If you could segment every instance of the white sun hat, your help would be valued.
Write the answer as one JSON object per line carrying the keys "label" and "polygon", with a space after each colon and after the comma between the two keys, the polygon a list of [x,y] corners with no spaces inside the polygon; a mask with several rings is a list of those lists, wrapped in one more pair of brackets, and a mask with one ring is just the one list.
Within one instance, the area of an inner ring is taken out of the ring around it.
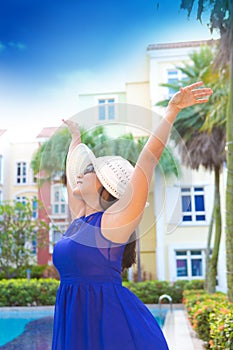
{"label": "white sun hat", "polygon": [[95,157],[94,153],[84,144],[81,143],[73,150],[69,157],[67,164],[67,178],[69,185],[70,183],[71,188],[75,188],[77,185],[77,175],[81,174],[89,164],[93,164],[95,171],[96,175],[103,186],[110,194],[119,199],[124,193],[127,185],[132,175],[134,168],[130,163],[130,162],[120,156],[111,156]]}

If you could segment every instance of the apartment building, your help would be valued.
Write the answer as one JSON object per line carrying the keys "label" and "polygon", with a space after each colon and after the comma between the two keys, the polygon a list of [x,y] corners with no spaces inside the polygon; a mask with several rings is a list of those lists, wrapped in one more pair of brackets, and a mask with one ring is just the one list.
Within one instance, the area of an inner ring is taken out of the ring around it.
{"label": "apartment building", "polygon": [[[213,208],[214,182],[213,174],[201,168],[197,172],[182,166],[182,176],[178,179],[173,178],[165,179],[157,168],[154,193],[155,195],[156,238],[157,277],[162,280],[165,279],[170,281],[174,281],[178,279],[200,279],[205,277],[205,264],[208,229]],[[212,45],[214,41],[204,41],[185,42],[157,44],[149,45],[147,49],[150,63],[150,96],[152,103],[152,108],[159,119],[154,118],[154,128],[163,115],[163,110],[155,105],[157,102],[171,96],[172,92],[168,88],[160,86],[163,83],[171,83],[184,78],[183,73],[175,67],[182,65],[184,61],[189,62],[189,54],[199,49],[203,45]],[[222,291],[226,291],[225,244],[225,233],[223,233],[220,250],[218,274],[218,283],[217,288]],[[226,169],[224,169],[221,178],[221,189],[224,199],[225,187]],[[224,221],[224,201],[222,205],[223,223]]]}
{"label": "apartment building", "polygon": [[[52,177],[48,178],[48,174],[46,174],[41,170],[38,175],[38,199],[44,205],[38,211],[38,217],[47,223],[49,227],[48,235],[44,238],[47,243],[44,247],[38,247],[37,252],[37,256],[38,264],[52,264],[52,254],[54,245],[60,238],[62,234],[67,228],[70,221],[70,217],[68,209],[67,200],[66,188],[61,181],[61,174],[54,174]],[[53,127],[47,127],[43,128],[36,138],[38,147],[39,147],[51,137],[56,132],[57,128]]]}
{"label": "apartment building", "polygon": [[[179,279],[201,279],[205,277],[205,266],[208,229],[213,206],[214,186],[213,174],[208,172],[201,167],[197,172],[182,166],[182,176],[178,179],[173,176],[167,177],[157,168],[155,172],[155,178],[150,193],[150,210],[146,209],[142,226],[142,237],[140,241],[141,259],[142,267],[147,276],[151,276],[160,280],[168,280],[172,282]],[[103,123],[109,125],[112,130],[115,124],[128,125],[124,130],[130,130],[136,136],[148,135],[152,129],[156,128],[163,115],[163,109],[155,106],[157,102],[171,96],[173,92],[166,88],[161,86],[162,83],[170,83],[185,78],[177,67],[190,60],[189,54],[199,49],[204,45],[212,45],[213,41],[198,41],[174,43],[154,44],[147,46],[149,70],[148,82],[138,82],[126,83],[124,91],[118,92],[95,93],[79,95],[79,106],[81,110],[78,114],[79,122],[85,121],[85,127],[93,127],[93,124]],[[223,232],[219,261],[218,289],[224,291],[226,287],[225,272],[225,249]],[[224,169],[221,180],[221,187],[223,195],[225,190],[225,179],[226,175]],[[222,212],[224,216],[224,204],[223,204]],[[177,150],[174,151],[179,158]]]}
{"label": "apartment building", "polygon": [[7,172],[8,172],[9,149],[9,143],[7,134],[7,130],[3,129],[0,129],[0,201],[4,201],[7,196],[9,190],[8,187],[9,187],[8,176]]}

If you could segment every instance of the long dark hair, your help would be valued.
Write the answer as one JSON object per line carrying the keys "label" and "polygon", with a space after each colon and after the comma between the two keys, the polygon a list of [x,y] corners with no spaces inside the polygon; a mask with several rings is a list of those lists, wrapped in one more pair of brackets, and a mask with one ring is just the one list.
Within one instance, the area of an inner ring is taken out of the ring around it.
{"label": "long dark hair", "polygon": [[[136,232],[134,231],[131,235],[127,244],[125,247],[122,259],[122,271],[129,268],[130,267],[134,264],[136,263]],[[102,186],[100,193],[99,202],[100,205],[103,210],[105,210],[108,208],[117,201],[119,200],[113,196]]]}

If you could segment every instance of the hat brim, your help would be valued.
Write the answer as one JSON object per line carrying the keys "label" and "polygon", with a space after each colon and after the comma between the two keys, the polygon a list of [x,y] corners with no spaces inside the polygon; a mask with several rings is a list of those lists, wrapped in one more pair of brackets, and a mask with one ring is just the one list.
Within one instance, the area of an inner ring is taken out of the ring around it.
{"label": "hat brim", "polygon": [[67,176],[67,180],[72,189],[74,189],[77,185],[77,175],[83,173],[83,172],[87,166],[91,163],[95,163],[96,158],[94,154],[85,144],[81,143],[77,146],[76,146],[69,156],[67,164],[67,171],[66,169]]}
{"label": "hat brim", "polygon": [[[132,174],[134,168],[128,161],[120,156],[109,156],[95,157],[94,153],[84,144],[80,143],[72,152],[69,156],[67,164],[67,181],[73,190],[77,185],[77,176],[82,173],[89,164],[93,164],[95,171],[96,175],[100,182],[107,191],[114,197],[119,199],[123,194],[125,190],[125,186]],[[119,181],[116,179],[116,175],[112,166],[113,162],[118,168],[121,163],[121,170],[123,166],[126,170],[127,168],[128,178],[123,185],[121,182],[115,183]]]}
{"label": "hat brim", "polygon": [[[85,144],[81,143],[77,146],[76,146],[69,156],[67,164],[67,181],[73,190],[77,185],[77,176],[82,173],[89,164],[93,164],[96,174],[101,184],[105,187],[108,192],[118,199],[124,194],[126,185],[130,178],[135,168],[125,159],[120,156],[110,156],[96,157],[92,151]],[[120,181],[116,187],[115,183],[115,179],[116,180],[114,171],[111,167],[111,163],[115,163],[115,165],[119,167],[120,162],[122,171],[128,174],[126,181]],[[146,207],[149,205],[146,203]]]}

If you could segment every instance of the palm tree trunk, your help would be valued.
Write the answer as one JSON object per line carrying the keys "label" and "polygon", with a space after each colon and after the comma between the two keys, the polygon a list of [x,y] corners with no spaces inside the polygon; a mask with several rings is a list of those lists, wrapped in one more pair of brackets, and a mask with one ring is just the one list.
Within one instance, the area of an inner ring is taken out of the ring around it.
{"label": "palm tree trunk", "polygon": [[230,67],[230,82],[229,101],[227,117],[226,136],[227,134],[227,175],[226,198],[226,255],[227,277],[227,281],[228,295],[229,301],[233,302],[233,103],[232,99],[233,89],[233,48],[231,48]]}
{"label": "palm tree trunk", "polygon": [[221,218],[220,197],[220,169],[219,167],[215,167],[215,198],[214,203],[215,203],[214,207],[215,225],[215,234],[214,245],[211,260],[210,258],[209,265],[208,282],[207,289],[208,293],[214,293],[216,290],[216,285],[217,267],[219,251],[220,242],[221,238],[222,225]]}
{"label": "palm tree trunk", "polygon": [[211,247],[210,249],[212,237],[213,231],[214,217],[214,213],[215,203],[213,209],[211,216],[211,219],[208,232],[207,244],[206,253],[206,263],[205,276],[205,280],[204,287],[207,292],[208,286],[209,268],[210,262],[210,255]]}

